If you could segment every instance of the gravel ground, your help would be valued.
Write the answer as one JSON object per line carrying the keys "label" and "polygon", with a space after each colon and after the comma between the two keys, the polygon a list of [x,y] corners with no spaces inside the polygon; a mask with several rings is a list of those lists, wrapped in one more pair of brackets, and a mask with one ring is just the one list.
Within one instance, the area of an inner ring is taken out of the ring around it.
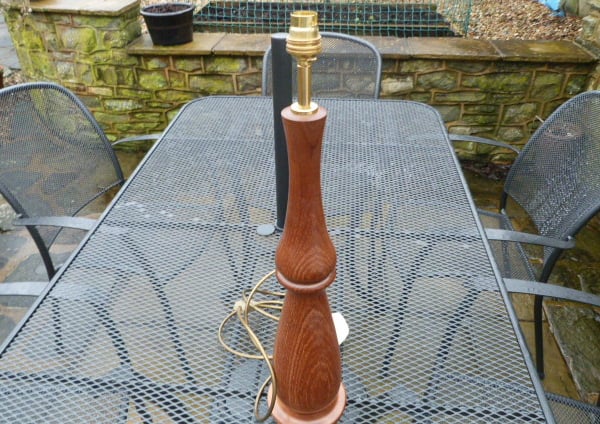
{"label": "gravel ground", "polygon": [[536,0],[474,0],[469,28],[468,38],[483,39],[499,39],[503,40],[510,39],[533,40],[575,40],[581,32],[582,18],[573,16],[561,17],[555,16],[551,10]]}
{"label": "gravel ground", "polygon": [[[495,39],[550,40],[575,40],[581,32],[582,18],[578,17],[556,17],[551,10],[536,0],[474,0],[473,3],[468,38],[479,39]],[[4,82],[6,86],[23,82],[20,72],[16,71],[5,70]],[[141,6],[163,2],[166,0],[141,0]]]}

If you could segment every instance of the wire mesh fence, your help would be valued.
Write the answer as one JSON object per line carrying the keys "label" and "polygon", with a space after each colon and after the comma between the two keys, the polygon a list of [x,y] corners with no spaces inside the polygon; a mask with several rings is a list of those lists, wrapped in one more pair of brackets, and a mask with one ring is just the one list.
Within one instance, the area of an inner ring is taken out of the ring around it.
{"label": "wire mesh fence", "polygon": [[401,0],[386,3],[378,2],[329,2],[301,1],[290,2],[216,1],[210,0],[198,8],[194,21],[195,31],[204,32],[222,31],[232,33],[271,33],[289,30],[290,12],[298,10],[312,10],[318,12],[320,30],[362,35],[410,37],[427,36],[462,36],[467,34],[472,4],[472,0],[410,0],[405,2]]}

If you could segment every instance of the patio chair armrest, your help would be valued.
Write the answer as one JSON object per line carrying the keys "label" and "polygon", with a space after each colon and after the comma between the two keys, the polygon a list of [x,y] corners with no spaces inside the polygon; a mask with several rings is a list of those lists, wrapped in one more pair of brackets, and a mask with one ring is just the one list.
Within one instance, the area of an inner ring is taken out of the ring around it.
{"label": "patio chair armrest", "polygon": [[159,139],[162,135],[162,133],[153,133],[155,134],[151,134],[136,136],[126,137],[115,141],[115,142],[111,143],[113,147],[114,146],[123,143],[135,141],[135,142],[140,141],[155,141]]}
{"label": "patio chair armrest", "polygon": [[600,296],[591,293],[552,284],[548,283],[544,283],[536,281],[504,278],[505,285],[508,291],[512,293],[522,293],[536,295],[540,295],[546,297],[552,297],[587,304],[598,307],[600,307]]}
{"label": "patio chair armrest", "polygon": [[23,218],[18,218],[14,220],[13,225],[20,226],[46,226],[63,227],[84,230],[88,231],[92,229],[97,221],[94,219],[80,217],[60,216],[43,216],[45,217]]}
{"label": "patio chair armrest", "polygon": [[492,145],[509,149],[518,154],[521,153],[519,149],[509,144],[491,139],[475,136],[456,134],[449,134],[449,137],[452,142],[472,142],[481,143],[485,144]]}
{"label": "patio chair armrest", "polygon": [[570,237],[566,240],[558,239],[534,234],[515,231],[490,228],[486,228],[485,231],[486,235],[489,240],[497,240],[532,244],[561,249],[569,249],[575,247],[575,240]]}

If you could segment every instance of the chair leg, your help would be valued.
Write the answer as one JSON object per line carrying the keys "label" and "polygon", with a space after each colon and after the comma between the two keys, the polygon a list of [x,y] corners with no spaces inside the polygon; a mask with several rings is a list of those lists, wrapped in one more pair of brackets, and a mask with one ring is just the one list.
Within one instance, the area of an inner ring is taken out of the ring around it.
{"label": "chair leg", "polygon": [[534,324],[535,344],[536,366],[539,377],[542,379],[545,377],[544,368],[543,339],[543,312],[542,308],[543,300],[543,296],[536,295],[534,298]]}

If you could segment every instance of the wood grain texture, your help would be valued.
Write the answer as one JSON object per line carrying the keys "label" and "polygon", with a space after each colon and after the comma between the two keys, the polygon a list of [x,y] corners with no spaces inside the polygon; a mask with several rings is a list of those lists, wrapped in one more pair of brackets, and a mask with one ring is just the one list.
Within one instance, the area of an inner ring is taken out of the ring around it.
{"label": "wood grain texture", "polygon": [[335,249],[327,231],[322,202],[320,174],[322,141],[327,113],[321,107],[314,115],[297,115],[288,108],[281,111],[287,140],[290,176],[288,206],[284,230],[276,255],[276,272],[278,280],[287,290],[274,349],[274,365],[278,388],[273,416],[279,423],[335,423],[343,412],[346,400],[345,390],[341,382],[341,358],[330,308],[325,289],[335,280],[336,255]]}
{"label": "wood grain texture", "polygon": [[309,291],[311,284],[320,283],[326,280],[333,282],[332,274],[335,270],[336,258],[335,250],[327,232],[321,197],[321,184],[320,173],[322,140],[326,119],[326,111],[321,107],[314,115],[297,115],[287,108],[282,111],[282,115],[287,143],[289,162],[289,184],[288,207],[284,231],[276,255],[276,266],[278,273],[286,280],[294,284],[307,285]]}

